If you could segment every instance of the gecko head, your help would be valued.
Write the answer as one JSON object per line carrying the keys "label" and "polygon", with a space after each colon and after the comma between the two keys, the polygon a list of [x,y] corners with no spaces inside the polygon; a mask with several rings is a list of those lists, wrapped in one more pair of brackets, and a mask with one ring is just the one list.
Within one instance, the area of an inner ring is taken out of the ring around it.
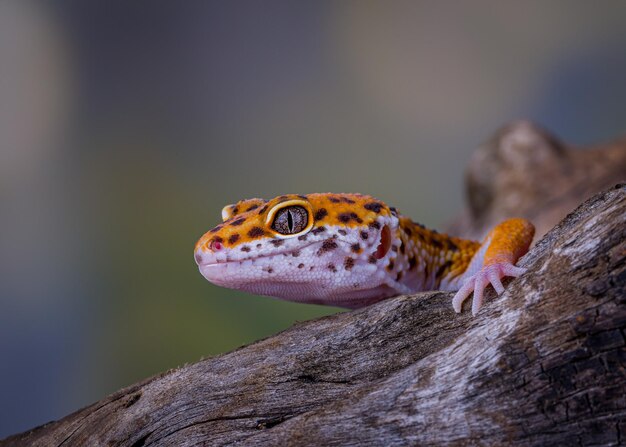
{"label": "gecko head", "polygon": [[294,301],[355,307],[352,303],[363,303],[366,299],[383,298],[390,295],[381,296],[387,289],[384,283],[384,270],[400,244],[397,234],[398,219],[395,211],[373,197],[357,194],[327,194],[283,195],[268,201],[261,199],[248,199],[225,207],[222,211],[223,222],[202,236],[195,246],[195,258],[203,277],[216,285]]}

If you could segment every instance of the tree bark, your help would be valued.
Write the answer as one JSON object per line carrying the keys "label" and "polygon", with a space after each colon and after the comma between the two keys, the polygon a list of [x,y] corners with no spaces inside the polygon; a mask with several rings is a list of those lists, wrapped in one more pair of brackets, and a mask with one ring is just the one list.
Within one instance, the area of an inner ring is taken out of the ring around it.
{"label": "tree bark", "polygon": [[451,307],[452,292],[432,292],[394,298],[366,308],[302,323],[276,335],[237,350],[160,374],[120,391],[62,419],[0,441],[1,446],[77,446],[306,445],[618,445],[626,443],[626,184],[620,184],[586,201],[546,235],[520,262],[529,272],[510,283],[501,298],[487,292],[487,304],[474,319],[466,307],[460,316]]}

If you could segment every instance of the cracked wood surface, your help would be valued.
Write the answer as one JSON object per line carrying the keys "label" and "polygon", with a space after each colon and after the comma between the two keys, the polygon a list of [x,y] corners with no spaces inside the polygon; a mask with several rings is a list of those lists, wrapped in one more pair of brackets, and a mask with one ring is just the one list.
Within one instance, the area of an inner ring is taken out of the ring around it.
{"label": "cracked wood surface", "polygon": [[626,224],[626,185],[619,185],[590,199],[548,233],[520,263],[529,269],[526,275],[511,282],[501,299],[488,294],[487,305],[476,318],[453,313],[450,303],[453,293],[432,292],[394,298],[360,310],[301,323],[281,333],[238,350],[163,373],[122,390],[63,419],[1,441],[0,445],[75,446],[308,445],[616,445],[623,442],[626,431]]}

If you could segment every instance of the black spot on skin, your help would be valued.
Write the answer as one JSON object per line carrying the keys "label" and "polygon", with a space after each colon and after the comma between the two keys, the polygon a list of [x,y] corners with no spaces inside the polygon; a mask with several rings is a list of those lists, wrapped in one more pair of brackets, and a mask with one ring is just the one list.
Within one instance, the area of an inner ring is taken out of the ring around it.
{"label": "black spot on skin", "polygon": [[294,251],[292,253],[293,258],[294,257],[299,257],[300,255],[300,251],[298,250]]}
{"label": "black spot on skin", "polygon": [[442,277],[446,270],[452,265],[452,261],[449,260],[439,267],[436,273],[436,277],[438,278]]}
{"label": "black spot on skin", "polygon": [[314,266],[311,266],[309,270],[312,271],[314,270]]}
{"label": "black spot on skin", "polygon": [[376,264],[377,260],[377,258],[373,254],[369,256],[368,261],[368,262],[372,264]]}
{"label": "black spot on skin", "polygon": [[394,266],[395,264],[393,259],[392,258],[389,262],[389,263],[386,268],[388,271],[392,271],[394,268]]}
{"label": "black spot on skin", "polygon": [[[418,226],[419,227],[423,229],[425,229],[425,226],[423,224],[415,222],[413,222],[413,224]],[[433,232],[437,233],[436,232],[436,231],[433,230]]]}
{"label": "black spot on skin", "polygon": [[406,250],[405,246],[404,241],[402,241],[400,247],[400,252],[403,254],[405,254],[405,250]]}
{"label": "black spot on skin", "polygon": [[360,235],[363,240],[367,240],[369,236],[369,233],[366,231],[362,231],[361,230]]}
{"label": "black spot on skin", "polygon": [[274,270],[270,267],[267,269],[267,272],[271,274],[271,272],[272,274]]}
{"label": "black spot on skin", "polygon": [[303,262],[302,264],[301,262],[297,267],[300,269],[302,269],[304,266]]}
{"label": "black spot on skin", "polygon": [[326,228],[323,226],[321,226],[316,228],[312,230],[311,229],[311,234],[312,233],[316,235],[318,234],[326,231]]}
{"label": "black spot on skin", "polygon": [[328,269],[333,272],[337,272],[336,266],[332,263],[329,263],[327,266]]}
{"label": "black spot on skin", "polygon": [[268,206],[266,205],[264,206],[259,210],[258,214],[260,215],[266,212],[268,208]]}
{"label": "black spot on skin", "polygon": [[380,225],[378,222],[372,222],[368,224],[369,228],[376,229],[376,230],[380,229],[381,226]]}
{"label": "black spot on skin", "polygon": [[252,249],[248,246],[243,246],[242,248],[241,246],[241,251],[244,252],[250,252],[251,250]]}
{"label": "black spot on skin", "polygon": [[247,233],[249,237],[254,238],[258,237],[263,236],[265,235],[265,231],[262,228],[258,227],[254,227]]}
{"label": "black spot on skin", "polygon": [[345,230],[341,229],[340,230],[339,228],[338,233],[344,236],[348,235],[347,234],[347,232]]}
{"label": "black spot on skin", "polygon": [[333,196],[331,196],[330,195],[329,200],[334,203],[339,203],[341,200]]}
{"label": "black spot on skin", "polygon": [[394,207],[390,207],[391,214],[396,217],[398,216],[398,212],[396,208]]}
{"label": "black spot on skin", "polygon": [[336,242],[332,239],[329,239],[325,240],[320,248],[317,253],[318,256],[330,251],[335,250],[338,246]]}
{"label": "black spot on skin", "polygon": [[262,247],[262,243],[261,245],[260,243],[256,245],[256,248],[261,248]]}
{"label": "black spot on skin", "polygon": [[359,253],[361,250],[360,244],[359,243],[355,243],[351,245],[351,248],[352,252]]}
{"label": "black spot on skin", "polygon": [[218,236],[217,236],[213,238],[212,241],[220,243],[223,243],[223,238],[222,238]]}
{"label": "black spot on skin", "polygon": [[458,245],[451,240],[449,240],[447,245],[447,249],[450,251],[454,252],[459,251],[459,249]]}
{"label": "black spot on skin", "polygon": [[370,211],[372,211],[379,214],[383,206],[381,203],[377,202],[370,202],[366,204],[365,203],[364,208]]}
{"label": "black spot on skin", "polygon": [[355,263],[353,258],[349,257],[346,257],[344,261],[344,264],[345,270],[349,271],[350,270],[353,268]]}
{"label": "black spot on skin", "polygon": [[279,247],[283,245],[284,244],[284,240],[280,239],[274,239],[270,241],[269,242],[275,247]]}
{"label": "black spot on skin", "polygon": [[307,200],[307,196],[303,195],[298,195],[298,197],[304,200]]}
{"label": "black spot on skin", "polygon": [[344,202],[344,203],[353,204],[356,202],[350,198],[345,196],[341,196],[340,200]]}
{"label": "black spot on skin", "polygon": [[443,249],[443,244],[437,239],[433,238],[431,241],[431,244],[435,247],[439,249]]}
{"label": "black spot on skin", "polygon": [[396,281],[400,281],[401,280],[403,276],[403,272],[401,271],[400,270],[397,274],[396,279]]}
{"label": "black spot on skin", "polygon": [[315,214],[314,219],[316,220],[320,220],[327,216],[328,214],[327,210],[324,208],[320,208]]}
{"label": "black spot on skin", "polygon": [[305,234],[306,235],[301,235],[296,238],[300,241],[306,241],[307,239],[307,235]]}
{"label": "black spot on skin", "polygon": [[288,199],[288,196],[286,195],[282,195],[277,199],[281,200],[285,200]]}
{"label": "black spot on skin", "polygon": [[234,234],[232,234],[228,239],[228,243],[232,245],[233,244],[237,242],[240,238],[240,235],[236,233]]}
{"label": "black spot on skin", "polygon": [[342,213],[338,215],[338,219],[342,222],[344,223],[348,223],[352,218],[353,217],[349,214],[351,213]]}
{"label": "black spot on skin", "polygon": [[223,225],[218,225],[209,232],[214,233],[218,231],[223,228]]}
{"label": "black spot on skin", "polygon": [[260,206],[258,204],[255,204],[251,205],[246,211],[248,212],[256,209]]}
{"label": "black spot on skin", "polygon": [[410,237],[412,234],[412,230],[408,227],[405,226],[403,229],[406,235]]}
{"label": "black spot on skin", "polygon": [[399,248],[395,245],[392,245],[391,248],[392,251],[397,253],[398,249]]}
{"label": "black spot on skin", "polygon": [[413,270],[416,267],[417,261],[415,257],[411,257],[409,260],[409,270]]}
{"label": "black spot on skin", "polygon": [[238,206],[235,206],[232,210],[232,214],[230,215],[234,215],[233,216],[237,214],[238,214],[239,210]]}

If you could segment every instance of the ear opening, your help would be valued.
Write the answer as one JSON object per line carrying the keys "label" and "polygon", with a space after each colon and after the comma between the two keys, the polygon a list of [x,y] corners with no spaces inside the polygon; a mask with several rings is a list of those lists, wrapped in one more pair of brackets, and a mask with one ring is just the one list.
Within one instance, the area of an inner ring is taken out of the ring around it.
{"label": "ear opening", "polygon": [[384,257],[390,249],[391,245],[391,233],[389,228],[386,224],[382,229],[380,235],[380,241],[376,251],[374,255],[376,259],[380,259]]}

